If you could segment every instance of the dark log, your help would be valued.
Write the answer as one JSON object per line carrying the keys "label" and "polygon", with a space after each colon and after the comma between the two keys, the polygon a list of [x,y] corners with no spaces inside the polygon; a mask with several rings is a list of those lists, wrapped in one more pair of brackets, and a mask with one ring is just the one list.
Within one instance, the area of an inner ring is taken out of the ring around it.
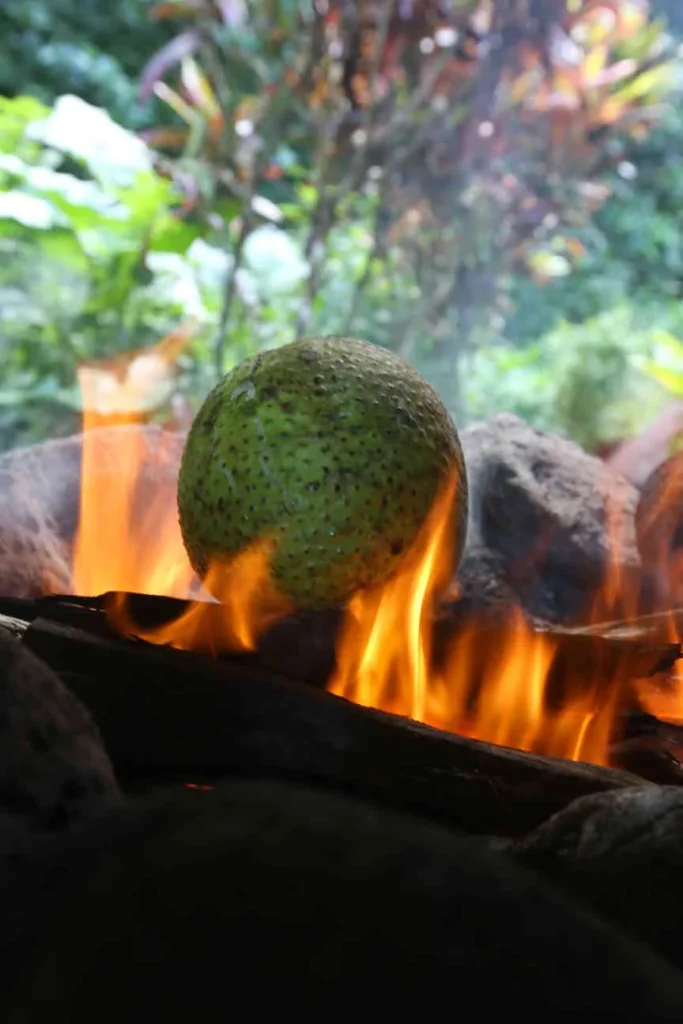
{"label": "dark log", "polygon": [[672,631],[678,635],[683,634],[683,608],[676,607],[640,615],[630,620],[617,620],[599,623],[589,626],[584,626],[579,629],[568,631],[580,635],[599,635],[606,638],[621,640],[640,640],[645,643],[656,643],[665,641],[670,638]]}
{"label": "dark log", "polygon": [[[228,656],[231,661],[273,670],[278,674],[321,688],[326,686],[335,668],[335,643],[342,616],[342,611],[333,609],[329,611],[298,614],[277,623],[260,636],[257,651],[230,652]],[[39,617],[77,628],[102,637],[112,637],[112,629],[107,621],[106,610],[119,594],[109,593],[94,597],[52,596],[35,599],[0,598],[0,614],[31,622]],[[126,594],[127,610],[134,625],[132,636],[172,622],[198,603],[156,595]],[[202,608],[206,619],[207,635],[215,635],[224,614],[221,606],[203,603]]]}
{"label": "dark log", "polygon": [[[542,630],[556,646],[549,682],[551,691],[561,695],[568,680],[575,689],[578,680],[594,683],[597,676],[606,695],[611,694],[614,681],[642,678],[669,671],[681,654],[681,644],[671,642],[663,632],[619,635],[612,623],[604,636],[596,626],[585,630],[547,629]],[[335,667],[335,644],[342,617],[342,611],[334,610],[299,614],[278,622],[263,633],[254,652],[229,653],[230,660],[274,671],[278,674],[322,688],[326,686]],[[111,629],[106,620],[106,609],[118,594],[105,594],[97,597],[49,597],[36,600],[0,599],[0,613],[29,621],[41,617],[103,636],[111,636]],[[171,622],[197,603],[159,596],[126,594],[133,636]],[[460,632],[473,624],[470,611],[456,602],[443,607],[433,624],[433,661],[436,668],[442,663]],[[480,640],[476,647],[482,654],[482,665],[471,666],[474,685],[484,666],[484,659],[499,645],[507,627],[512,609],[505,607],[480,613],[474,624]],[[208,635],[218,632],[211,624],[213,617],[219,623],[224,614],[220,605],[202,604]]]}
{"label": "dark log", "polygon": [[674,754],[668,747],[665,731],[661,733],[643,734],[611,745],[609,753],[610,763],[614,766],[637,775],[659,785],[683,787],[683,766]]}
{"label": "dark log", "polygon": [[135,641],[101,636],[40,617],[28,625],[21,640],[54,669],[91,712],[100,729],[122,785],[130,790],[161,782],[201,782],[232,775],[289,777],[371,796],[386,804],[417,810],[471,833],[522,834],[580,795],[645,783],[636,776],[595,766],[541,757],[459,737],[399,717],[359,706],[249,664],[218,659]]}

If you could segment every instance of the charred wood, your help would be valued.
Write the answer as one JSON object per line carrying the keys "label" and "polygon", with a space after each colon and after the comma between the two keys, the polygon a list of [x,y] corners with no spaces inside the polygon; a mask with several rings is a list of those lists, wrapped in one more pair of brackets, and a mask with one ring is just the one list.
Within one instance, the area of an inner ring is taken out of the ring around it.
{"label": "charred wood", "polygon": [[535,826],[579,796],[643,783],[636,776],[595,766],[542,757],[458,737],[399,717],[359,706],[239,660],[219,659],[91,632],[45,618],[36,618],[26,627],[21,641],[53,668],[89,710],[97,724],[122,785],[130,790],[162,782],[202,782],[233,775],[294,778],[371,796],[389,805],[413,809],[472,833],[520,834]]}

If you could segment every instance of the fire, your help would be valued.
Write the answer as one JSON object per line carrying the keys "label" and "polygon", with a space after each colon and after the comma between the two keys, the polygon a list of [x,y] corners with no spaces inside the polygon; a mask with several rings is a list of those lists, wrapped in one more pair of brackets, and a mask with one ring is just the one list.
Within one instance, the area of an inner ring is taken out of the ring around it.
{"label": "fire", "polygon": [[[83,404],[83,442],[79,523],[73,554],[73,586],[77,593],[92,595],[111,590],[126,590],[186,597],[194,577],[185,553],[175,513],[175,467],[171,436],[161,434],[157,448],[151,448],[144,432],[138,429],[170,393],[174,362],[191,335],[190,327],[179,330],[151,349],[130,353],[110,362],[85,364],[78,372]],[[94,428],[106,426],[127,426],[117,433],[115,443],[106,446]],[[141,467],[155,484],[151,490],[142,486]]]}
{"label": "fire", "polygon": [[[461,735],[542,754],[606,764],[615,718],[629,673],[618,664],[607,667],[596,658],[562,666],[561,634],[533,630],[519,609],[494,625],[484,617],[471,619],[445,643],[438,643],[440,606],[451,582],[454,544],[452,508],[457,481],[447,480],[399,573],[382,586],[355,595],[348,604],[337,647],[337,670],[328,687],[334,694],[360,704],[393,712]],[[269,570],[274,545],[264,537],[229,563],[212,565],[203,586],[194,576],[183,548],[178,522],[175,493],[179,437],[159,432],[156,445],[150,445],[149,432],[140,429],[170,390],[175,361],[190,334],[184,328],[153,348],[112,363],[85,366],[79,374],[85,412],[79,531],[74,544],[73,586],[76,593],[93,595],[113,592],[107,612],[116,630],[156,643],[213,653],[254,648],[263,629],[293,609],[273,584]],[[608,508],[608,531],[615,553],[613,571],[592,604],[591,621],[636,617],[636,602],[617,555],[623,528],[623,509]],[[132,618],[126,591],[194,599],[175,620],[160,627],[143,629]],[[682,690],[666,691],[651,682],[639,681],[639,695],[646,708],[671,720],[683,720]],[[120,425],[115,448],[103,448],[99,426]],[[116,466],[103,463],[104,453]]]}
{"label": "fire", "polygon": [[349,603],[337,653],[338,673],[329,686],[331,691],[361,704],[379,707],[425,721],[431,682],[429,674],[432,632],[432,617],[436,607],[436,599],[450,581],[454,539],[450,514],[456,483],[451,479],[439,496],[401,572],[382,587],[356,595]]}
{"label": "fire", "polygon": [[[229,565],[213,565],[201,589],[187,558],[178,523],[176,497],[178,438],[162,430],[153,445],[145,431],[139,429],[171,394],[175,362],[192,335],[189,325],[174,333],[152,348],[131,353],[109,362],[83,365],[78,374],[83,402],[83,446],[79,526],[74,546],[72,582],[76,593],[94,595],[112,591],[107,613],[120,633],[134,633],[150,642],[215,653],[221,650],[253,649],[260,631],[291,608],[273,586],[268,573],[273,544],[266,539],[244,551]],[[215,615],[216,603],[198,602],[169,626],[143,630],[130,617],[126,592],[180,597],[217,595],[222,615]],[[115,447],[105,445],[94,427],[126,427],[117,431]]]}
{"label": "fire", "polygon": [[182,649],[217,654],[222,651],[251,650],[256,647],[258,636],[267,626],[292,610],[291,605],[271,583],[269,566],[272,555],[272,544],[264,540],[247,548],[229,563],[215,563],[210,568],[205,581],[206,590],[220,599],[215,602],[197,601],[175,620],[158,628],[142,629],[130,616],[126,594],[118,593],[113,595],[108,608],[110,620],[119,632],[135,635],[152,643],[169,645]]}
{"label": "fire", "polygon": [[473,619],[456,634],[439,665],[434,663],[434,632],[439,598],[450,578],[453,540],[451,509],[455,484],[451,481],[437,500],[401,573],[377,591],[356,595],[350,603],[337,654],[337,673],[330,686],[331,691],[354,702],[388,710],[461,735],[527,751],[606,764],[618,688],[615,684],[605,696],[604,680],[594,679],[578,678],[557,708],[552,705],[552,681],[559,643],[530,627],[519,609],[503,623],[492,624]]}

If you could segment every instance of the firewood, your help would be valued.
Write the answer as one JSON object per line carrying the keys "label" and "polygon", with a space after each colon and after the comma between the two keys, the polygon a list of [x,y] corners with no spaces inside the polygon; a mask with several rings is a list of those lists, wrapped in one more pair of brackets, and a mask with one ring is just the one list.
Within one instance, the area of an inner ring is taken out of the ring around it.
{"label": "firewood", "polygon": [[678,635],[683,634],[683,608],[673,608],[638,616],[630,620],[617,620],[597,623],[590,626],[585,626],[569,631],[577,635],[599,635],[606,638],[631,640],[639,639],[644,642],[654,643],[670,639],[672,632]]}
{"label": "firewood", "polygon": [[386,804],[416,810],[472,833],[522,834],[581,795],[644,783],[642,779],[619,771],[533,755],[455,736],[394,715],[359,706],[325,692],[285,678],[246,660],[220,659],[95,633],[44,618],[37,618],[26,627],[21,640],[55,670],[91,712],[99,728],[122,785],[130,791],[160,782],[202,782],[233,775],[291,777],[374,797]]}
{"label": "firewood", "polygon": [[[603,632],[594,628],[576,630],[545,627],[542,632],[556,647],[549,683],[552,691],[561,694],[568,679],[574,684],[583,677],[589,684],[598,675],[607,696],[614,680],[637,679],[669,671],[681,654],[681,645],[670,641],[665,633],[636,632],[621,636],[611,622]],[[342,617],[341,610],[300,614],[278,622],[260,636],[257,649],[252,652],[230,653],[230,657],[314,686],[325,688],[335,667],[335,644]],[[112,635],[104,611],[119,594],[105,594],[97,597],[58,597],[29,600],[0,598],[0,613],[28,621],[42,617],[104,636]],[[132,636],[172,622],[196,603],[152,595],[125,594],[132,625]],[[456,602],[442,608],[433,625],[433,661],[438,666],[446,658],[450,647],[462,630],[471,627],[471,615]],[[483,655],[497,646],[509,620],[510,608],[502,607],[480,615],[475,625],[482,641],[476,645]],[[212,619],[219,623],[224,614],[220,604],[203,604],[207,635],[213,634]],[[473,677],[479,673],[480,666],[472,665]]]}

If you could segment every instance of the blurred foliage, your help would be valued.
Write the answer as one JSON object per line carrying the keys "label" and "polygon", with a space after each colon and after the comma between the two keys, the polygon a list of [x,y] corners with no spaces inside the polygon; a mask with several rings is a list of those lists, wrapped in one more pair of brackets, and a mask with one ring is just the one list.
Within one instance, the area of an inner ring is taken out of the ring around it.
{"label": "blurred foliage", "polygon": [[150,5],[128,1],[96,13],[67,1],[9,2],[0,14],[0,53],[17,66],[0,102],[0,448],[75,427],[78,407],[74,386],[76,365],[156,342],[188,320],[196,325],[195,339],[179,367],[178,390],[195,401],[218,374],[252,351],[284,343],[300,333],[353,333],[395,349],[433,381],[461,420],[509,409],[594,447],[634,431],[668,393],[656,369],[663,358],[662,331],[674,339],[683,329],[677,310],[683,269],[680,236],[683,122],[672,100],[678,98],[676,47],[640,0],[558,0],[379,3],[327,1],[323,14],[304,0],[174,0]]}
{"label": "blurred foliage", "polygon": [[617,304],[627,302],[652,308],[678,302],[683,294],[683,117],[680,106],[671,104],[666,110],[659,125],[646,140],[626,147],[608,182],[611,195],[578,236],[584,252],[569,276],[558,278],[540,292],[533,280],[518,277],[507,282],[513,311],[507,320],[506,335],[517,343],[539,336],[561,319],[579,323]]}
{"label": "blurred foliage", "polygon": [[[308,271],[299,301],[296,332],[320,332],[331,318],[325,292],[330,278],[329,253],[332,237],[342,223],[365,223],[370,241],[341,328],[360,333],[359,314],[377,275],[396,274],[391,291],[404,299],[378,309],[380,324],[370,319],[366,330],[421,366],[454,411],[463,414],[458,361],[502,319],[506,298],[500,287],[509,274],[530,276],[536,286],[569,274],[586,250],[579,237],[609,193],[607,179],[630,139],[646,139],[674,85],[674,71],[662,26],[647,19],[647,5],[637,0],[565,4],[565,0],[528,4],[466,2],[447,8],[436,3],[385,4],[329,2],[321,16],[308,3],[280,0],[261,5],[197,0],[157,4],[152,14],[183,26],[173,40],[151,58],[142,74],[143,94],[160,97],[177,113],[185,127],[152,133],[156,145],[181,147],[180,162],[194,185],[199,216],[239,203],[240,227],[235,246],[237,259],[255,222],[253,201],[275,200],[285,218],[284,228],[300,235]],[[229,287],[226,326],[238,293]],[[218,344],[217,371],[222,367],[224,349]]]}
{"label": "blurred foliage", "polygon": [[28,93],[50,104],[57,95],[71,93],[107,109],[116,120],[128,127],[139,127],[160,113],[158,107],[138,103],[138,74],[150,52],[164,43],[169,35],[165,26],[149,18],[150,0],[118,0],[114,4],[87,2],[80,0],[4,0],[0,7],[0,94],[10,97]]}
{"label": "blurred foliage", "polygon": [[680,0],[652,0],[652,10],[656,17],[662,17],[666,19],[668,26],[672,32],[680,36],[683,35],[683,5],[681,5]]}
{"label": "blurred foliage", "polygon": [[179,199],[171,183],[155,171],[147,148],[102,112],[75,97],[63,97],[50,109],[31,97],[0,99],[0,359],[3,369],[3,386],[0,395],[0,442],[48,433],[62,422],[73,427],[62,408],[78,410],[74,371],[81,362],[154,341],[173,326],[184,311],[182,302],[168,289],[164,290],[153,259],[186,253],[197,232],[174,215]]}
{"label": "blurred foliage", "polygon": [[[471,415],[484,418],[499,408],[514,412],[538,426],[562,433],[591,450],[607,447],[638,431],[660,408],[672,390],[660,369],[664,352],[663,339],[676,343],[675,335],[655,325],[665,319],[660,309],[635,310],[631,304],[617,305],[580,324],[562,321],[550,332],[523,348],[502,344],[488,346],[473,354],[466,367],[468,409]],[[670,308],[666,318],[671,331],[683,331],[683,310]],[[676,364],[683,371],[683,361]],[[678,342],[680,358],[683,348]]]}
{"label": "blurred foliage", "polygon": [[659,383],[672,395],[678,398],[683,398],[683,341],[670,332],[658,327],[653,332],[653,349],[651,353],[641,360],[641,367],[646,374]]}

